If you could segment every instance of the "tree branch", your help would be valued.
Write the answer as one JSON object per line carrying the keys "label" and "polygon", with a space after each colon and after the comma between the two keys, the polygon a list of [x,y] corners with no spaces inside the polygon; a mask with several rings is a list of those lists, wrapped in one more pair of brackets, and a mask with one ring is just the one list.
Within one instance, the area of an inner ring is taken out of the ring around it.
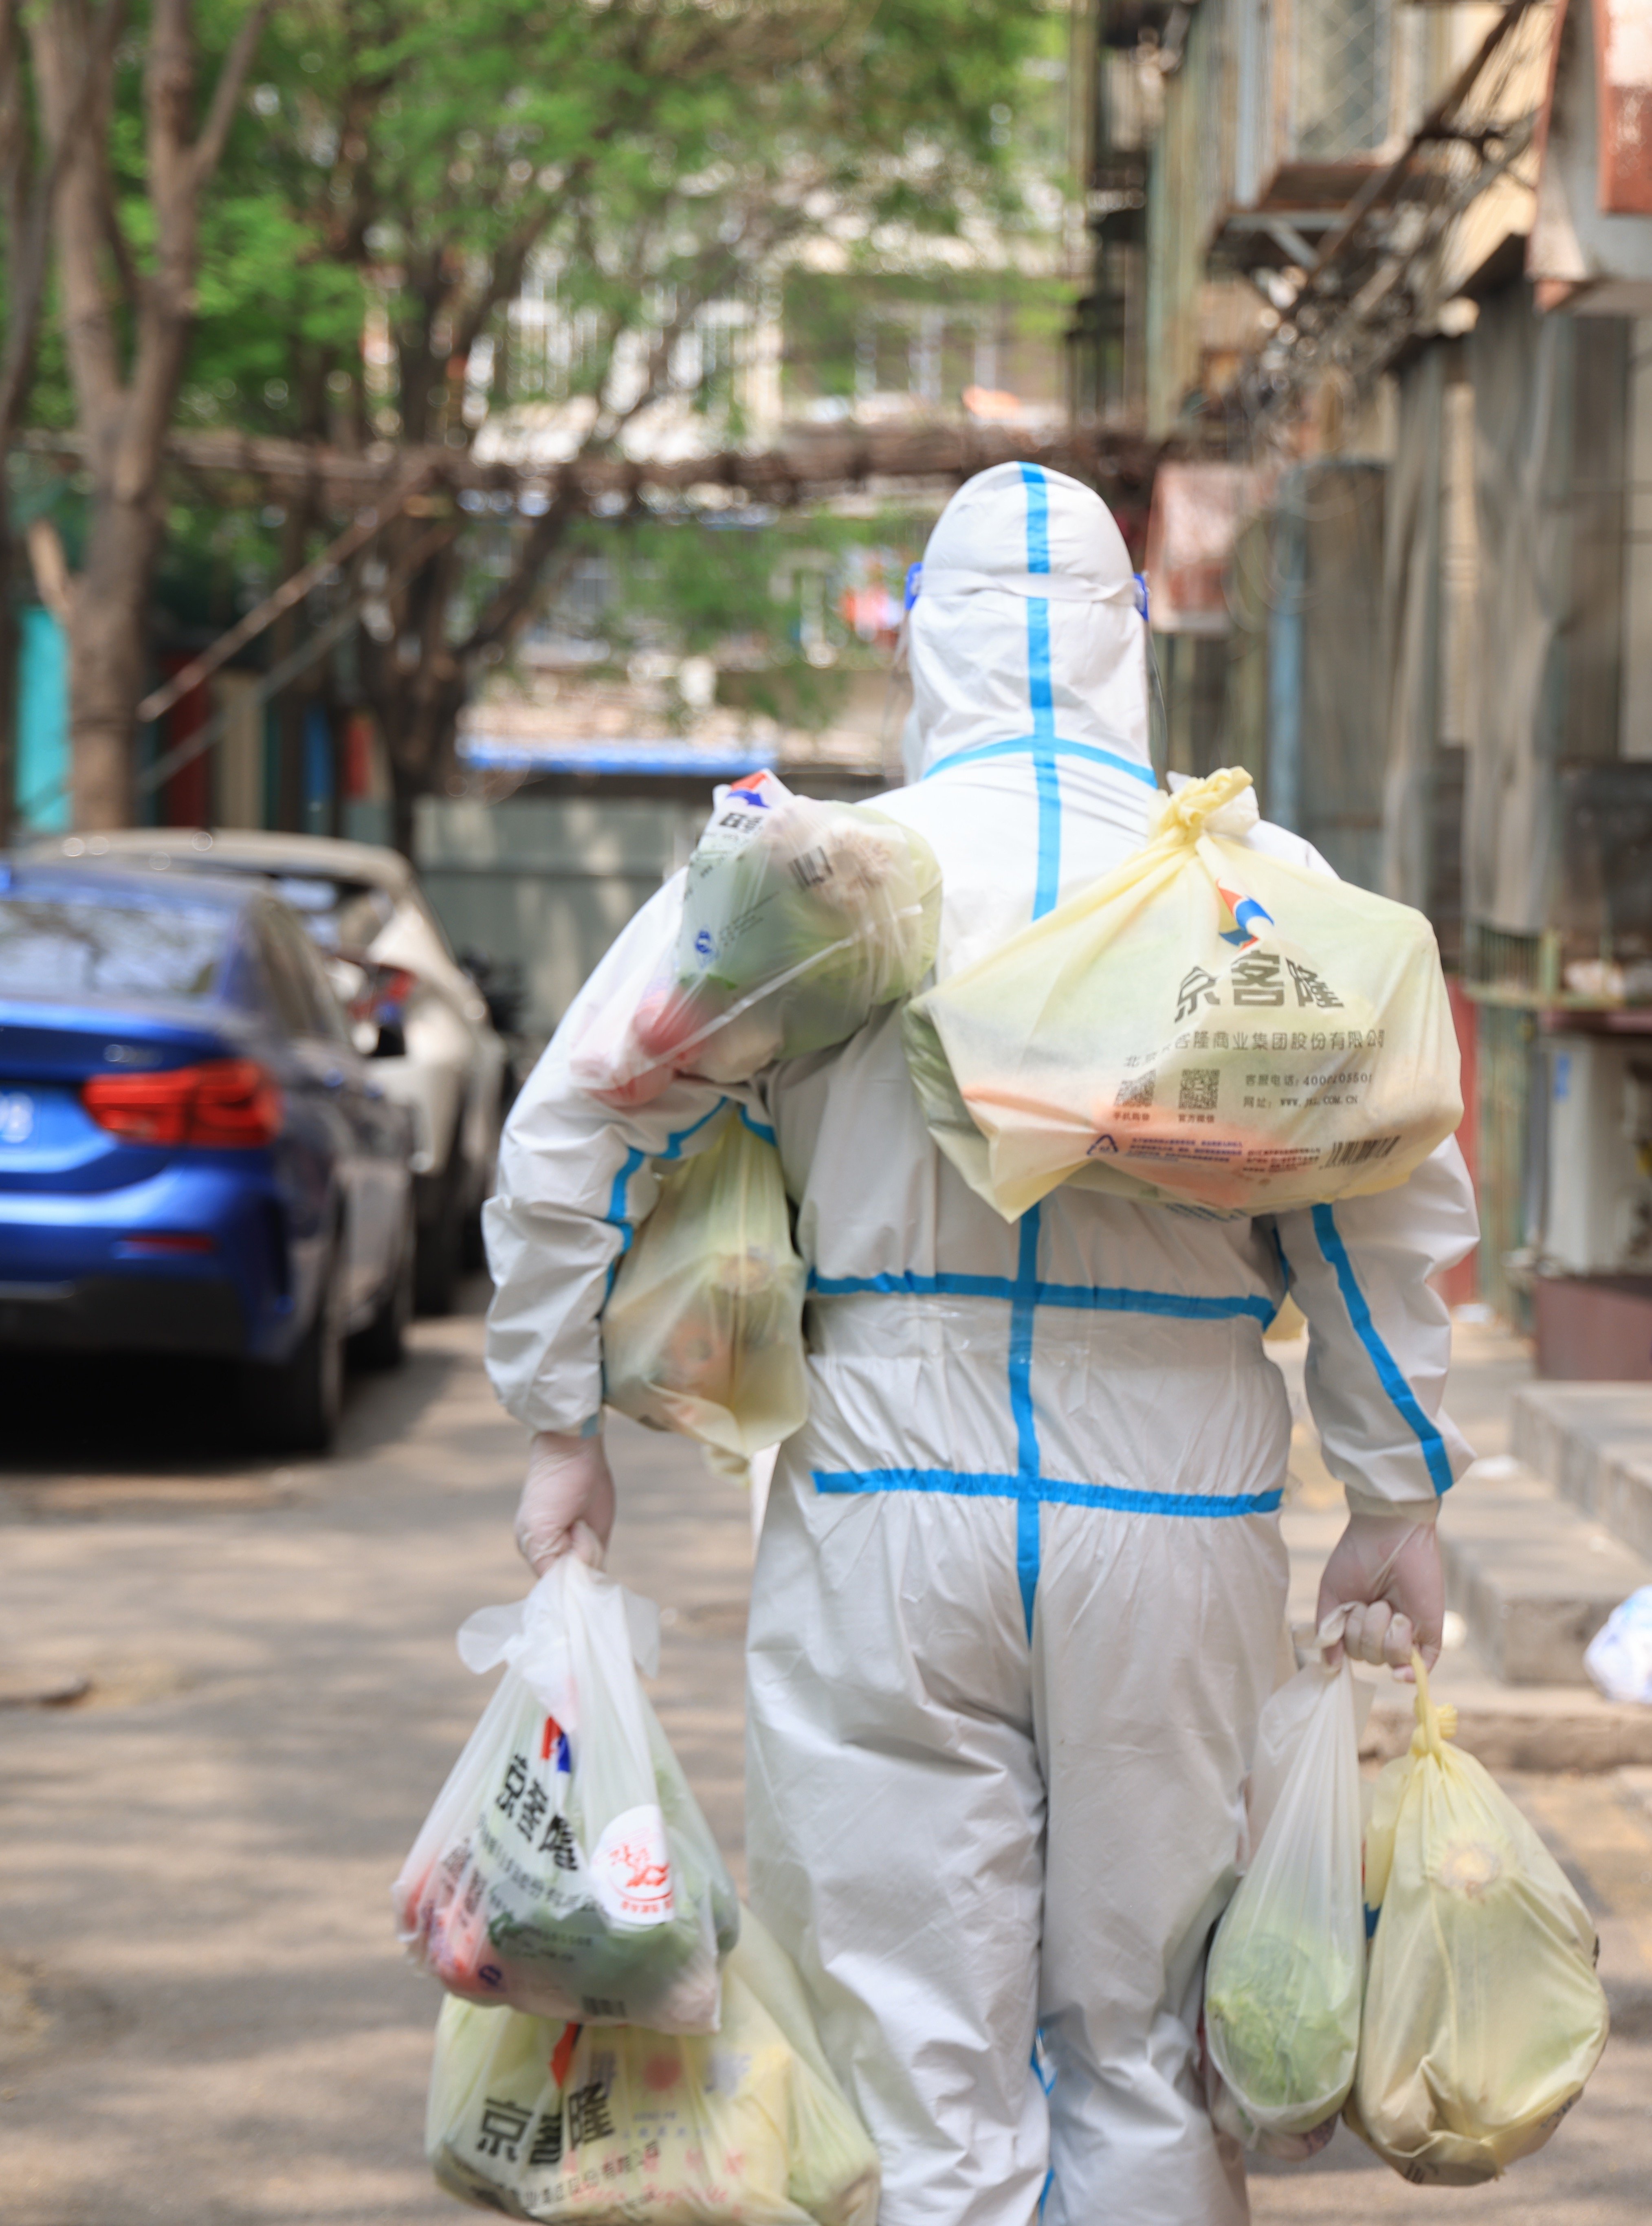
{"label": "tree branch", "polygon": [[220,69],[207,113],[193,151],[192,166],[196,193],[211,179],[220,161],[245,79],[275,0],[256,0],[243,19]]}

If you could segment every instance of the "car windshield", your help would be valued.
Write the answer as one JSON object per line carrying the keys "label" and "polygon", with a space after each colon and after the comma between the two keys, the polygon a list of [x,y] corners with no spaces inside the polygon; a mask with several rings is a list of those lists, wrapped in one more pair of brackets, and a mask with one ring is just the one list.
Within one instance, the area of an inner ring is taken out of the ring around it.
{"label": "car windshield", "polygon": [[223,956],[232,917],[220,906],[111,901],[108,898],[32,896],[15,892],[0,898],[0,995],[60,999],[79,995],[200,999],[211,995]]}
{"label": "car windshield", "polygon": [[373,884],[326,876],[276,874],[271,876],[272,889],[301,919],[312,940],[328,951],[365,951],[393,915],[394,901],[387,891]]}

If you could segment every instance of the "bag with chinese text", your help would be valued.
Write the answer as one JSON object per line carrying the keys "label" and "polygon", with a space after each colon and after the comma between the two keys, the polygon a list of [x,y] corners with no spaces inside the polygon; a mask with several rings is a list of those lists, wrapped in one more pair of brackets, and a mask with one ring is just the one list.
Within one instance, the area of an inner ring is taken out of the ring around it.
{"label": "bag with chinese text", "polygon": [[426,2150],[439,2184],[450,2193],[497,2212],[546,2222],[649,2219],[658,2226],[876,2226],[880,2180],[877,2154],[826,2065],[795,1970],[750,1912],[742,1912],[740,1938],[725,1966],[723,2023],[716,2038],[676,2038],[635,2028],[583,2028],[448,2000],[440,2018],[427,2113]]}
{"label": "bag with chinese text", "polygon": [[601,1103],[621,1108],[651,1101],[680,1073],[724,1084],[747,1081],[771,1063],[843,1043],[877,1008],[912,992],[933,963],[939,925],[940,873],[932,852],[921,836],[867,806],[796,797],[766,771],[717,791],[713,815],[688,864],[674,948],[666,964],[623,982],[588,1014],[570,1059],[575,1082]]}
{"label": "bag with chinese text", "polygon": [[602,1316],[606,1401],[641,1423],[695,1437],[725,1466],[743,1467],[750,1455],[791,1435],[807,1418],[807,1393],[801,1324],[807,1271],[794,1249],[778,1150],[731,1110],[713,1142],[680,1166],[659,1167],[659,1198],[620,1266]]}
{"label": "bag with chinese text", "polygon": [[[1241,2140],[1278,2151],[1278,2137],[1329,2136],[1353,2081],[1359,2037],[1366,1951],[1362,1884],[1363,1822],[1358,1759],[1358,1720],[1352,1670],[1345,1658],[1335,1670],[1312,1661],[1273,1697],[1264,1709],[1258,1746],[1279,1746],[1278,1727],[1286,1727],[1290,1761],[1248,1867],[1216,1933],[1206,1968],[1205,2030],[1210,2056],[1229,2094]],[[1319,1632],[1320,1649],[1341,1636],[1341,1619]]]}
{"label": "bag with chinese text", "polygon": [[1229,768],[1165,799],[1154,838],[1116,870],[912,1002],[902,1023],[909,1065],[933,1135],[978,1193],[1013,1220],[1062,1182],[1246,1214],[1330,1201],[1401,1182],[1461,1121],[1458,1047],[1433,932],[1422,914],[1249,845],[1257,815],[1249,773]]}
{"label": "bag with chinese text", "polygon": [[1417,1727],[1408,1752],[1381,1772],[1366,1837],[1366,1900],[1377,1913],[1368,1975],[1358,2066],[1344,2115],[1356,2133],[1411,2183],[1469,2185],[1499,2176],[1509,2164],[1541,2146],[1584,2089],[1608,2037],[1608,2006],[1595,1969],[1597,1936],[1581,1900],[1539,1836],[1480,1764],[1450,1746],[1455,1712],[1432,1703],[1420,1658],[1414,1657]]}
{"label": "bag with chinese text", "polygon": [[738,1904],[715,1841],[639,1682],[632,1650],[650,1671],[658,1651],[657,1612],[570,1554],[558,1559],[523,1602],[473,1615],[458,1634],[461,1657],[478,1674],[504,1662],[505,1673],[430,1812],[392,1892],[398,1932],[408,1950],[451,1991],[472,2000],[581,2022],[643,2021],[664,2032],[715,2032],[719,2007],[718,1957],[738,1931]]}

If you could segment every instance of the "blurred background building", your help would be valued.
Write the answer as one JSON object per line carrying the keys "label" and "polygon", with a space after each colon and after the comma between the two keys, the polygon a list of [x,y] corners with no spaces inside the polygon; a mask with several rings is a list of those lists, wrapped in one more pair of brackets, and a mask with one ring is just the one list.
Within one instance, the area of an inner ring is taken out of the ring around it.
{"label": "blurred background building", "polygon": [[1086,185],[1091,277],[1067,336],[1074,410],[1142,428],[1159,443],[1148,552],[1170,762],[1192,773],[1234,760],[1255,768],[1266,811],[1309,836],[1338,870],[1426,910],[1454,976],[1485,1239],[1455,1289],[1534,1324],[1555,1369],[1612,1377],[1652,1373],[1652,38],[1639,0],[1439,6],[1391,0],[1101,0],[1094,21]]}

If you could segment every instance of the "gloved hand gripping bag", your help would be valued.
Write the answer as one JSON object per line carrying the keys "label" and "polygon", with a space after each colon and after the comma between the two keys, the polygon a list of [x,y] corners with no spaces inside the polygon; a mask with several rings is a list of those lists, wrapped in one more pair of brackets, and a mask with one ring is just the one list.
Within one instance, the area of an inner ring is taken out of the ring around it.
{"label": "gloved hand gripping bag", "polygon": [[589,1018],[570,1059],[574,1080],[599,1102],[621,1108],[651,1101],[680,1073],[723,1084],[747,1081],[775,1060],[798,1057],[848,1040],[878,1008],[912,993],[933,963],[939,928],[940,869],[924,838],[867,807],[794,797],[772,773],[762,773],[717,792],[713,816],[687,866],[675,947],[665,964],[621,984]]}
{"label": "gloved hand gripping bag", "polygon": [[933,1136],[977,1192],[1012,1220],[1064,1181],[1133,1198],[1251,1215],[1389,1187],[1403,1180],[1461,1122],[1458,1046],[1433,933],[1422,914],[1251,847],[1243,838],[1257,820],[1249,773],[1229,768],[1166,799],[1154,838],[1121,866],[990,953],[915,998],[903,1017],[907,1060]]}
{"label": "gloved hand gripping bag", "polygon": [[1354,2130],[1410,2183],[1468,2185],[1491,2178],[1546,2142],[1592,2074],[1608,2036],[1608,2007],[1594,1967],[1598,1943],[1585,1906],[1539,1836],[1479,1764],[1448,1744],[1455,1714],[1432,1702],[1421,1657],[1414,1656],[1417,1726],[1408,1752],[1381,1773],[1366,1841],[1366,1899],[1378,1911],[1369,1968],[1357,2072],[1344,2115]]}
{"label": "gloved hand gripping bag", "polygon": [[715,2032],[719,2014],[718,1952],[736,1937],[739,1905],[716,1846],[637,1678],[633,1632],[645,1663],[658,1644],[654,1611],[571,1555],[562,1555],[519,1605],[482,1611],[460,1631],[461,1657],[479,1673],[503,1662],[506,1671],[430,1812],[392,1892],[398,1934],[410,1954],[452,1991],[470,2000],[592,2023],[641,2020],[663,2032]]}
{"label": "gloved hand gripping bag", "polygon": [[[1352,2083],[1358,2045],[1366,1950],[1362,1892],[1362,1816],[1354,1680],[1346,1659],[1332,1670],[1312,1662],[1267,1704],[1258,1745],[1270,1739],[1270,1718],[1293,1723],[1295,1749],[1251,1861],[1217,1929],[1206,1968],[1205,2026],[1210,2055],[1233,2100],[1240,2137],[1249,2146],[1269,2146],[1271,2138],[1331,2132]],[[1339,1634],[1341,1617],[1319,1635],[1322,1646]]]}
{"label": "gloved hand gripping bag", "polygon": [[788,1437],[807,1419],[807,1389],[801,1326],[807,1270],[794,1250],[778,1154],[730,1110],[710,1143],[681,1165],[659,1167],[659,1199],[622,1261],[601,1319],[607,1402],[650,1427],[691,1435],[730,1466]]}
{"label": "gloved hand gripping bag", "polygon": [[820,2050],[800,1984],[787,1959],[749,1912],[742,1912],[740,1937],[725,1968],[723,2025],[716,2038],[673,2038],[637,2028],[585,2029],[448,2000],[439,2021],[427,2114],[426,2149],[439,2184],[450,2193],[497,2212],[548,2222],[649,2220],[658,2226],[875,2226],[880,2185],[877,2153],[837,2086]]}

